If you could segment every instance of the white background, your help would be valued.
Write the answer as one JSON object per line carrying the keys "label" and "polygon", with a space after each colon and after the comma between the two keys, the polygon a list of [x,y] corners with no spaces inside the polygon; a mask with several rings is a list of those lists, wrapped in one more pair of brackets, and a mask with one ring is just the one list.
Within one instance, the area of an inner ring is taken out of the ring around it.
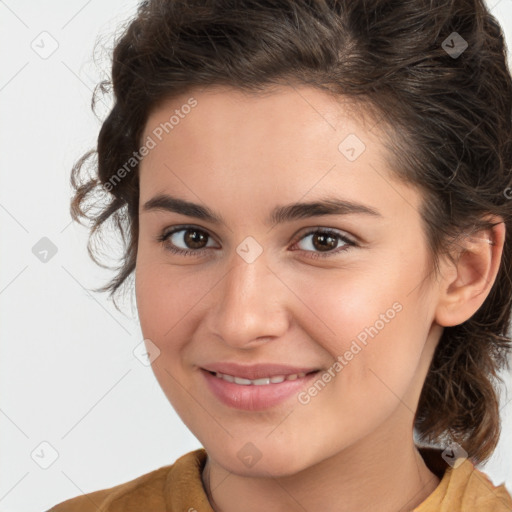
{"label": "white background", "polygon": [[[94,146],[100,124],[90,110],[91,90],[109,68],[105,61],[93,62],[93,47],[99,35],[108,45],[116,28],[136,11],[135,0],[57,0],[42,2],[0,0],[0,49],[2,62],[0,78],[0,165],[2,185],[0,189],[1,260],[0,269],[1,346],[0,369],[1,400],[0,415],[0,511],[42,511],[70,497],[116,485],[173,462],[179,456],[200,446],[172,409],[151,372],[132,353],[142,339],[134,305],[125,302],[126,315],[119,313],[104,295],[86,291],[103,284],[111,274],[94,265],[86,252],[86,229],[69,221],[70,167],[82,153]],[[503,434],[496,453],[484,469],[495,483],[505,482],[512,492],[512,379],[507,375],[508,395],[503,397]],[[489,5],[504,28],[508,42],[512,48],[512,0],[490,0]],[[51,240],[58,252],[44,264],[31,250],[44,236]],[[59,46],[49,58],[41,58],[31,46],[39,45],[39,52],[49,51],[54,43]],[[51,462],[54,449],[59,456],[46,470],[39,466]]]}

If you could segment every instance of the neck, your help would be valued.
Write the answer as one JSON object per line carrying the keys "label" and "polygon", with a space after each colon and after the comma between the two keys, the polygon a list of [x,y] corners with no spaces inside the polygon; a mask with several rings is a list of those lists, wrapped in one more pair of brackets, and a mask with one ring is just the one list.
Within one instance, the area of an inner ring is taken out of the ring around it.
{"label": "neck", "polygon": [[373,512],[378,508],[379,512],[404,512],[411,511],[425,500],[435,489],[439,483],[439,478],[429,470],[410,437],[410,443],[404,443],[402,438],[393,443],[379,439],[377,445],[366,440],[293,475],[269,478],[240,476],[227,471],[208,457],[203,473],[203,482],[211,505],[215,512],[234,512],[239,510],[242,502],[246,512],[264,511],[269,512],[299,512],[319,510],[326,512]]}

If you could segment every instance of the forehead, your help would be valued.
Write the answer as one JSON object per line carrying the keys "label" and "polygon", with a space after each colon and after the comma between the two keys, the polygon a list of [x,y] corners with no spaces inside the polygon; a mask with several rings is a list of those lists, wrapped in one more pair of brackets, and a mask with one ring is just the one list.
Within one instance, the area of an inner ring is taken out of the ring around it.
{"label": "forehead", "polygon": [[[294,148],[295,143],[312,136],[317,137],[314,146],[302,148],[319,151],[323,141],[330,146],[333,136],[339,136],[348,131],[359,132],[373,131],[377,124],[363,103],[358,104],[344,96],[329,94],[319,89],[303,85],[291,86],[273,86],[260,92],[249,92],[225,86],[216,85],[200,89],[196,87],[187,92],[163,101],[153,110],[146,125],[144,135],[148,136],[160,127],[164,129],[162,136],[179,133],[180,139],[208,139],[214,136],[222,137],[227,142],[234,139],[248,143],[264,141],[270,147],[274,147],[278,141],[286,141],[286,147]],[[270,138],[269,135],[279,135],[278,139]],[[381,136],[385,134],[376,132]]]}
{"label": "forehead", "polygon": [[262,202],[268,201],[269,196],[278,192],[284,201],[296,201],[307,194],[309,199],[335,191],[339,197],[364,197],[374,205],[402,208],[404,200],[410,206],[419,206],[417,191],[397,180],[390,166],[390,155],[385,145],[386,132],[364,109],[342,97],[335,97],[316,88],[302,87],[277,87],[262,94],[253,94],[226,87],[199,89],[168,99],[152,112],[145,127],[143,139],[153,138],[157,144],[141,162],[141,193],[146,199],[152,194],[179,190],[190,196],[190,190],[194,190],[200,198],[202,192],[215,185],[216,196],[243,195]]}

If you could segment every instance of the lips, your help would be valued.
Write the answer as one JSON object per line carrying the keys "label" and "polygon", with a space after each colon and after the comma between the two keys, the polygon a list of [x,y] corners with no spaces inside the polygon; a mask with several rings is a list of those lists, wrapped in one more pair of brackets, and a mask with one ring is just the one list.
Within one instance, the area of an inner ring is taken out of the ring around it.
{"label": "lips", "polygon": [[[267,382],[271,379],[284,378],[276,375],[272,377],[262,377],[252,380],[241,377],[233,377],[233,381],[220,377],[218,373],[201,368],[200,372],[208,390],[220,403],[233,409],[249,411],[260,411],[270,409],[287,403],[295,397],[316,378],[317,372],[313,371],[309,373],[289,374],[288,378],[294,375],[302,375],[293,379],[286,379],[279,382]],[[266,364],[261,366],[245,367],[245,376],[249,373],[259,375],[263,372],[283,372],[297,371],[299,368],[283,367],[277,368],[275,364],[271,370]],[[243,381],[237,382],[238,378]]]}
{"label": "lips", "polygon": [[[310,373],[318,371],[318,368],[303,366],[293,366],[269,363],[250,365],[241,365],[237,363],[225,362],[206,364],[201,368],[213,374],[221,374],[216,376],[222,377],[226,376],[241,379],[252,381],[257,381],[261,379],[271,379],[275,380],[279,377],[283,377],[283,380],[293,380],[294,375],[301,377]],[[240,382],[240,384],[251,384],[244,382]]]}

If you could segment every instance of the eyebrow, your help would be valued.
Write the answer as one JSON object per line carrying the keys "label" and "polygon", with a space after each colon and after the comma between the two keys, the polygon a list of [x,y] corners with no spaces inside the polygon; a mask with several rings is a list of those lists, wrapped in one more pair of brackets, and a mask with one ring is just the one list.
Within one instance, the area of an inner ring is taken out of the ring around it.
{"label": "eyebrow", "polygon": [[[359,203],[338,198],[326,197],[312,202],[302,203],[292,203],[287,205],[275,207],[265,222],[266,225],[274,225],[295,220],[325,215],[367,214],[376,217],[383,217],[379,211],[369,206]],[[174,197],[167,194],[159,194],[146,202],[143,206],[143,211],[168,211],[203,220],[215,224],[226,224],[221,216],[205,206]]]}

